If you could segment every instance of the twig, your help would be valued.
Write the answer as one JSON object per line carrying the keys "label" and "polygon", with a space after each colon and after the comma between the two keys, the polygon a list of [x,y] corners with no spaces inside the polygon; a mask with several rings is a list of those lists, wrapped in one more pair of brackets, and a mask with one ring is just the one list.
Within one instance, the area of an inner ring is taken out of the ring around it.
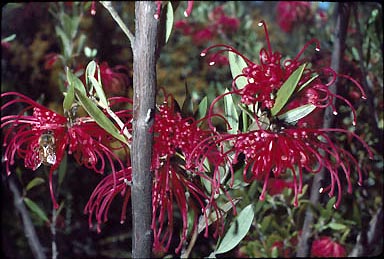
{"label": "twig", "polygon": [[135,38],[133,34],[127,27],[117,12],[113,7],[111,1],[100,1],[100,2],[108,11],[111,15],[114,20],[116,21],[119,26],[123,31],[128,38],[132,46],[134,39]]}
{"label": "twig", "polygon": [[[350,7],[348,3],[337,3],[336,9],[336,23],[334,35],[334,46],[332,55],[331,68],[337,72],[340,70],[340,61],[344,51],[345,43],[350,11]],[[297,257],[305,257],[309,256],[311,244],[312,229],[314,218],[313,212],[311,207],[308,207],[305,214],[305,217],[301,235],[297,247]],[[321,186],[321,182],[325,174],[325,170],[324,168],[317,174],[316,174],[313,180],[311,189],[310,200],[311,204],[316,205],[319,203],[320,198],[319,191]],[[329,128],[332,126],[334,117],[331,106],[326,108],[324,116],[323,128]],[[337,87],[338,80],[336,80],[333,85],[328,88],[334,95],[337,91],[336,85]]]}
{"label": "twig", "polygon": [[23,199],[20,194],[19,190],[16,185],[14,181],[13,176],[8,176],[9,182],[9,186],[11,191],[12,191],[14,198],[14,204],[16,208],[20,214],[21,215],[24,227],[25,235],[28,241],[30,247],[35,258],[41,259],[45,259],[46,257],[43,251],[44,250],[40,242],[36,232],[28,211],[25,206],[23,202]]}
{"label": "twig", "polygon": [[190,241],[187,248],[182,254],[180,258],[188,258],[196,242],[198,234],[198,228],[196,227],[193,233]]}
{"label": "twig", "polygon": [[57,216],[57,212],[55,208],[53,208],[52,211],[52,221],[50,225],[50,227],[52,238],[51,246],[52,250],[52,259],[57,259],[58,254],[56,240],[56,226]]}

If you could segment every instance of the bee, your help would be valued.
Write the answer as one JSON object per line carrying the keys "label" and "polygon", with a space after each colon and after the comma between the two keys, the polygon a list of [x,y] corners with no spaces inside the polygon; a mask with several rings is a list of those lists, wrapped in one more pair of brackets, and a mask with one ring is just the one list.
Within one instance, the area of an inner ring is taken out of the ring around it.
{"label": "bee", "polygon": [[56,160],[56,151],[55,138],[52,132],[48,131],[40,135],[38,142],[39,144],[38,150],[39,166],[40,166],[42,162],[43,164],[49,166],[55,164]]}

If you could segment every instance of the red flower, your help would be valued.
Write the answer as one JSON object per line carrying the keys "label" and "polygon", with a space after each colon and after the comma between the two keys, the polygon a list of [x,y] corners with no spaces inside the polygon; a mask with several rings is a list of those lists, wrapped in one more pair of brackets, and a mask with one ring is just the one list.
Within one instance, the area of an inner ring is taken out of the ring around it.
{"label": "red flower", "polygon": [[108,96],[124,96],[130,86],[129,75],[128,68],[122,65],[118,65],[112,68],[110,67],[109,66],[107,62],[102,62],[100,65],[100,72],[102,80],[104,91],[110,95]]}
{"label": "red flower", "polygon": [[280,179],[272,178],[268,180],[268,184],[267,189],[268,194],[273,195],[281,194],[284,190],[284,189],[288,188],[292,189],[293,188],[293,184],[284,180]]}
{"label": "red flower", "polygon": [[60,55],[56,53],[50,53],[46,54],[44,58],[45,60],[44,65],[44,69],[48,70],[52,69],[52,68],[56,63],[59,58],[60,58]]}
{"label": "red flower", "polygon": [[[193,164],[188,167],[184,161],[189,158],[196,145],[203,139],[211,134],[210,130],[204,131],[197,126],[199,122],[191,118],[182,118],[181,114],[175,111],[174,100],[172,96],[166,96],[165,101],[159,108],[158,112],[155,116],[155,122],[153,127],[154,141],[152,163],[152,170],[154,174],[152,193],[152,227],[154,235],[153,249],[158,252],[165,252],[169,249],[173,236],[174,215],[176,210],[181,215],[183,227],[181,231],[179,243],[175,250],[178,254],[186,240],[189,227],[188,214],[191,208],[194,212],[194,216],[191,228],[193,232],[198,226],[199,214],[204,216],[206,223],[206,235],[208,235],[208,211],[213,212],[218,219],[216,223],[218,227],[216,234],[221,231],[222,217],[212,194],[207,194],[200,181],[202,177],[208,181],[214,182],[210,177],[205,174],[205,170],[202,165]],[[100,230],[101,221],[106,221],[109,207],[115,196],[119,193],[125,194],[123,209],[130,194],[129,184],[131,180],[131,171],[129,167],[124,177],[122,171],[106,177],[95,189],[88,203],[84,212],[89,213],[90,221],[94,213]],[[219,184],[212,184],[213,188]]]}
{"label": "red flower", "polygon": [[214,23],[216,27],[220,28],[223,32],[229,33],[233,33],[237,31],[240,25],[240,21],[238,18],[234,17],[230,17],[226,15],[224,11],[223,6],[217,6],[209,15],[209,19]]}
{"label": "red flower", "polygon": [[[118,171],[113,161],[117,161],[119,167],[124,168],[124,164],[114,152],[115,148],[125,150],[125,146],[110,136],[105,130],[101,128],[89,117],[74,118],[73,116],[65,117],[47,108],[20,93],[12,92],[0,94],[2,98],[9,96],[14,96],[18,98],[4,103],[1,108],[2,112],[8,109],[12,106],[17,109],[18,105],[27,105],[16,115],[6,115],[1,117],[1,127],[4,131],[4,136],[3,145],[5,148],[4,160],[6,164],[7,175],[11,173],[10,166],[15,163],[15,155],[24,160],[25,167],[35,170],[42,164],[50,166],[49,182],[52,201],[56,209],[58,207],[52,188],[52,178],[53,174],[60,164],[67,147],[68,147],[68,153],[73,155],[78,163],[87,167],[98,173],[104,173],[106,167],[106,163],[110,165],[112,172]],[[123,117],[130,116],[125,113],[118,114]]]}
{"label": "red flower", "polygon": [[197,45],[201,45],[208,41],[212,40],[216,34],[215,30],[214,29],[210,27],[205,27],[207,28],[204,28],[195,32],[192,37],[193,42]]}
{"label": "red flower", "polygon": [[[342,171],[345,175],[348,182],[348,193],[353,192],[350,180],[351,168],[356,168],[359,175],[359,184],[362,184],[361,168],[357,160],[346,150],[336,145],[329,134],[345,134],[349,139],[353,138],[362,144],[372,159],[372,153],[366,143],[354,133],[343,129],[322,129],[310,124],[302,122],[308,115],[293,122],[288,122],[279,116],[289,111],[293,108],[306,104],[313,105],[319,109],[331,106],[335,114],[337,114],[336,108],[333,103],[333,99],[337,98],[343,101],[351,108],[353,115],[353,124],[356,125],[356,113],[350,102],[343,97],[332,93],[328,88],[339,76],[347,78],[361,90],[363,98],[365,96],[361,86],[353,79],[345,75],[337,75],[330,67],[315,71],[314,68],[304,70],[303,74],[294,93],[287,104],[277,114],[273,114],[271,110],[274,106],[277,92],[283,84],[304,61],[299,59],[303,52],[311,43],[315,42],[319,50],[319,45],[316,39],[309,41],[294,59],[285,61],[282,66],[281,61],[282,55],[277,52],[272,52],[265,23],[258,24],[264,27],[269,50],[261,49],[260,54],[260,65],[254,63],[230,46],[221,44],[210,47],[203,51],[201,55],[205,56],[210,49],[217,47],[225,47],[216,53],[216,56],[225,51],[230,51],[243,58],[247,65],[240,74],[233,79],[231,91],[217,97],[210,105],[208,117],[212,117],[215,104],[225,96],[231,94],[241,95],[241,103],[254,106],[250,111],[250,117],[254,122],[253,130],[244,129],[245,132],[233,134],[225,133],[217,133],[214,140],[219,150],[225,150],[216,162],[216,167],[228,165],[232,168],[239,160],[244,159],[245,165],[243,172],[244,180],[248,182],[256,180],[260,180],[264,182],[260,200],[264,200],[271,174],[276,178],[288,173],[292,175],[292,181],[295,198],[294,205],[298,205],[298,195],[302,190],[302,172],[317,173],[324,168],[330,173],[332,183],[321,191],[329,191],[330,196],[334,195],[335,189],[338,188],[338,198],[335,207],[339,206],[342,192],[338,172]],[[241,77],[247,78],[247,84],[242,88],[237,88],[237,80]],[[212,136],[207,141],[198,145],[199,149],[211,144]],[[206,157],[204,153],[195,154],[203,161]],[[331,77],[330,82],[322,83],[322,77],[327,78]],[[210,128],[216,129],[209,120]],[[321,72],[325,75],[318,76],[317,72]]]}
{"label": "red flower", "polygon": [[297,1],[279,1],[276,7],[276,13],[277,21],[281,29],[286,32],[290,32],[291,31],[294,24],[299,22],[303,22],[309,20],[307,17],[310,13],[310,4],[309,2]]}
{"label": "red flower", "polygon": [[324,236],[323,236],[313,241],[311,251],[311,256],[316,257],[343,257],[347,256],[346,252],[345,247],[338,243],[333,241],[330,237]]}
{"label": "red flower", "polygon": [[93,226],[92,221],[92,217],[94,213],[97,221],[97,231],[101,232],[100,224],[103,222],[105,223],[108,219],[108,212],[111,204],[115,197],[120,194],[124,198],[123,203],[121,214],[121,224],[125,222],[127,204],[129,200],[131,193],[130,187],[132,180],[132,176],[131,167],[129,167],[114,173],[110,174],[103,179],[96,187],[92,193],[90,198],[84,210],[84,214],[89,214],[89,227],[92,228]]}
{"label": "red flower", "polygon": [[[183,228],[179,244],[175,253],[179,252],[187,237],[188,223],[188,209],[191,208],[195,211],[195,216],[192,227],[193,231],[197,226],[198,215],[202,212],[206,220],[208,215],[206,214],[207,208],[213,208],[219,220],[221,216],[214,199],[206,194],[197,177],[204,178],[209,181],[213,181],[205,173],[204,168],[198,165],[192,166],[185,166],[183,160],[189,160],[190,155],[197,144],[212,133],[209,131],[205,131],[199,128],[196,121],[192,118],[182,118],[181,113],[175,112],[174,99],[170,96],[166,96],[164,104],[159,107],[159,112],[155,117],[155,123],[153,127],[154,135],[154,141],[152,167],[154,174],[153,199],[153,210],[154,212],[152,226],[155,235],[154,244],[154,249],[160,251],[167,251],[171,242],[173,226],[173,214],[174,212],[173,205],[175,201],[181,214],[183,222]],[[208,224],[206,230],[206,236],[208,233]]]}
{"label": "red flower", "polygon": [[190,23],[185,20],[180,20],[175,22],[175,29],[177,30],[181,30],[181,31],[183,35],[190,35],[192,34],[194,30]]}

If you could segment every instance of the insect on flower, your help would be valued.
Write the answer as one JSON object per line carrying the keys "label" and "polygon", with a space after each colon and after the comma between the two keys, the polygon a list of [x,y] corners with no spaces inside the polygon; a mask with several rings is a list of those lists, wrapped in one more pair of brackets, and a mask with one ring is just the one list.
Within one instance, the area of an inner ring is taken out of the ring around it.
{"label": "insect on flower", "polygon": [[38,167],[42,164],[49,166],[54,165],[56,161],[56,151],[55,138],[52,132],[48,131],[40,135],[38,142],[39,142],[38,153],[38,158],[40,161],[37,167]]}

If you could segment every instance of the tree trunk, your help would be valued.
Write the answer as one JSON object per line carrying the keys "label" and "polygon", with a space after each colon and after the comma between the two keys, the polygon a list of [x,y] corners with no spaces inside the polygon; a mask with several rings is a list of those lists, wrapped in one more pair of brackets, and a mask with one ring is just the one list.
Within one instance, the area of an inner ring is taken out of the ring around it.
{"label": "tree trunk", "polygon": [[150,131],[154,118],[156,90],[156,46],[158,31],[158,22],[154,17],[156,10],[156,6],[154,2],[148,1],[137,1],[135,4],[135,15],[136,19],[135,28],[135,39],[132,44],[133,48],[133,67],[134,71],[133,86],[133,137],[131,158],[132,164],[132,203],[133,225],[132,258],[147,258],[151,257],[153,238],[153,234],[151,229],[152,213],[152,174],[150,170],[151,164],[153,135]]}

